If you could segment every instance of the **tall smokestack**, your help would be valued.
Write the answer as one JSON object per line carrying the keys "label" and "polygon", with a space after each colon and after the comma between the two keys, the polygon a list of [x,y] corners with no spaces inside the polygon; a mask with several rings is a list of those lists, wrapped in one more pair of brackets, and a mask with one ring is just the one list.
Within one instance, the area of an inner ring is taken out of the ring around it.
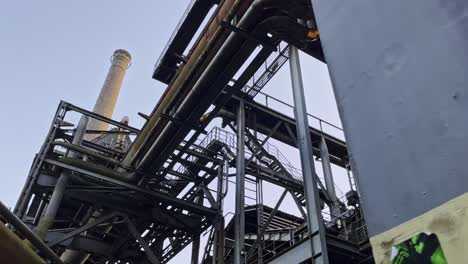
{"label": "tall smokestack", "polygon": [[[116,104],[124,76],[127,70],[130,65],[131,57],[130,53],[122,49],[116,50],[111,58],[111,65],[102,88],[92,111],[107,118],[111,118]],[[66,249],[60,258],[66,263],[75,264],[81,264],[85,263],[90,253],[68,249]],[[109,125],[103,122],[94,119],[90,119],[87,126],[87,130],[92,130],[107,131]],[[99,134],[86,134],[83,139],[90,141],[99,136]],[[128,117],[124,117],[121,122],[127,125],[129,121]],[[124,140],[118,135],[117,140],[121,142]],[[100,213],[96,211],[94,215],[99,217]]]}
{"label": "tall smokestack", "polygon": [[[102,87],[93,109],[93,112],[108,118],[112,118],[112,116],[118,97],[124,76],[130,64],[131,58],[130,53],[122,49],[117,49],[114,53],[111,59],[111,65],[104,83]],[[108,124],[91,118],[88,125],[88,130],[95,130],[104,131],[108,130]],[[92,140],[100,134],[89,134],[84,138],[87,140]]]}

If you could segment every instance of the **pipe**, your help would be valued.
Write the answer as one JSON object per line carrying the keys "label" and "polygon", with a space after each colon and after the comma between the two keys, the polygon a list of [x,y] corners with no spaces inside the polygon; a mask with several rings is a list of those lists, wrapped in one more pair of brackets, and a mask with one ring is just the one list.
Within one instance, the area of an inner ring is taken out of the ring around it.
{"label": "pipe", "polygon": [[0,221],[0,263],[16,263],[39,264],[44,264],[47,262],[37,254],[34,249],[29,242],[22,239],[5,225]]}
{"label": "pipe", "polygon": [[320,144],[320,154],[322,162],[322,166],[323,170],[326,189],[333,204],[335,205],[337,202],[337,198],[336,194],[335,187],[332,170],[331,171],[331,166],[329,154],[327,145],[324,138],[322,137]]}
{"label": "pipe", "polygon": [[[35,230],[36,234],[42,239],[46,237],[48,230],[53,224],[57,213],[63,198],[65,190],[71,175],[69,172],[61,172],[58,179],[48,205],[46,211],[44,215],[40,220]],[[73,139],[73,145],[80,145],[82,141],[85,134],[86,129],[88,122],[88,116],[82,116],[77,127],[75,135]],[[68,156],[75,159],[78,155],[74,152],[70,152]]]}
{"label": "pipe", "polygon": [[[0,201],[0,214],[17,230],[29,241],[30,241],[32,245],[42,252],[47,258],[55,263],[64,264],[54,252],[35,234],[16,216]],[[9,260],[12,261],[14,260]]]}
{"label": "pipe", "polygon": [[70,150],[72,150],[91,157],[107,162],[111,163],[115,165],[121,166],[120,162],[118,160],[101,155],[95,152],[88,149],[72,143],[61,141],[54,141],[49,144],[52,146],[60,146]]}
{"label": "pipe", "polygon": [[[165,103],[158,103],[154,113],[153,112],[152,119],[146,124],[152,128],[144,128],[134,144],[132,148],[126,158],[126,162],[129,162],[129,159],[138,158],[138,153],[134,150],[137,148],[141,151],[141,146],[147,139],[148,133],[155,134],[159,131],[163,128],[157,129],[156,126],[158,122],[158,124],[163,121],[161,120],[158,121],[160,113],[166,110],[169,103],[173,101],[174,93],[165,93],[159,102],[167,102]],[[243,16],[243,20],[245,17],[256,18],[253,14],[257,11],[266,10],[271,11],[273,4],[277,4],[286,9],[292,6],[290,3],[284,3],[280,1],[276,0],[265,0],[257,1],[249,7],[250,13]],[[300,15],[306,18],[312,15],[312,12],[306,12],[307,8],[302,7],[306,6],[310,7],[310,3],[307,1],[301,1],[299,5],[302,8],[298,8],[302,14]],[[187,77],[181,73],[179,78],[177,78],[174,83],[174,87],[178,82],[184,82],[185,79],[181,80],[179,79]],[[239,45],[233,47],[236,51],[241,45],[239,41]],[[192,60],[189,60],[189,63],[181,70],[184,71]],[[249,27],[253,27],[256,23],[250,23]],[[231,39],[235,33],[231,33],[229,37]],[[244,29],[249,32],[249,28],[243,28],[240,26],[243,30]],[[236,35],[237,39],[242,38],[243,37]],[[231,12],[227,15],[231,16],[234,12]],[[179,96],[182,98],[186,98],[188,95],[186,96]],[[224,51],[220,51],[216,56],[217,56]],[[226,19],[223,21],[230,21],[230,19]],[[199,67],[204,69],[207,67]],[[193,89],[189,92],[193,93]],[[197,50],[199,45],[197,45],[196,50]],[[195,65],[191,64],[192,68]],[[239,4],[237,1],[235,4]],[[195,52],[194,54],[191,56],[195,56]],[[206,71],[202,74],[204,74],[208,71]],[[294,2],[298,3],[297,0]],[[209,64],[212,65],[213,63]]]}
{"label": "pipe", "polygon": [[186,84],[190,76],[195,75],[197,71],[207,68],[200,64],[207,64],[215,54],[219,47],[215,47],[215,43],[219,41],[224,41],[228,34],[227,30],[221,26],[222,21],[230,21],[238,11],[242,3],[247,2],[240,0],[225,0],[212,22],[208,27],[204,35],[197,41],[194,49],[189,52],[189,59],[185,65],[181,68],[175,78],[164,92],[154,109],[148,122],[146,122],[139,135],[136,139],[122,163],[126,165],[132,164],[139,155],[142,148],[151,135],[155,134],[157,125],[162,122],[161,115],[169,106],[179,94],[184,87],[191,87]]}
{"label": "pipe", "polygon": [[117,171],[98,165],[79,159],[75,158],[63,157],[65,158],[60,158],[59,161],[68,165],[70,165],[81,168],[100,174],[111,177],[115,179],[121,180],[121,179],[125,178],[126,175]]}
{"label": "pipe", "polygon": [[[191,117],[193,121],[198,119],[193,117],[195,114],[201,116],[212,100],[219,92],[220,88],[224,86],[231,78],[235,74],[235,70],[241,67],[243,62],[247,59],[249,55],[255,48],[257,43],[251,39],[246,39],[243,35],[233,32],[229,37],[211,63],[191,90],[175,114],[175,118],[182,120],[186,120]],[[187,128],[180,130],[178,124],[169,121],[140,162],[137,167],[140,168],[150,165],[148,163],[155,164],[151,167],[158,167],[167,153],[160,154],[173,148],[175,139],[183,137],[185,132],[189,132]],[[286,9],[296,5],[277,0],[257,0],[251,6],[237,26],[242,30],[248,32],[256,32],[256,27],[260,23],[257,20],[259,11],[271,11],[273,4]],[[224,69],[227,61],[234,59],[230,65],[234,64],[228,73],[222,73],[219,69]],[[209,81],[217,77],[221,77],[215,83]],[[155,161],[152,157],[158,152],[158,159]],[[237,53],[238,49],[242,51],[242,54]],[[296,4],[302,1],[295,0]],[[203,98],[202,102],[199,98]],[[197,110],[196,106],[200,107]]]}

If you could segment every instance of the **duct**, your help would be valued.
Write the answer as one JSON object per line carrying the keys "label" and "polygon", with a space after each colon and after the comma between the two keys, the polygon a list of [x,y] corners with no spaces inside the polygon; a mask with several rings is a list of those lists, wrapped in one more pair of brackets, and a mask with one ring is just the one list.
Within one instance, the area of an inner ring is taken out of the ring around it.
{"label": "duct", "polygon": [[[314,33],[316,29],[309,29],[306,25],[302,25],[298,23],[290,17],[286,16],[276,16],[268,19],[269,23],[262,24],[267,27],[258,30],[266,32],[271,33],[274,37],[282,40],[306,53],[315,58],[325,63],[325,59],[321,47],[320,41],[316,38],[311,38],[310,33]],[[305,38],[306,35],[309,38]]]}
{"label": "duct", "polygon": [[[185,98],[174,117],[180,120],[197,121],[216,96],[219,94],[220,90],[231,78],[257,45],[256,41],[251,39],[247,39],[241,34],[233,32],[193,88]],[[148,166],[151,161],[151,168],[159,167],[161,162],[179,139],[185,135],[189,128],[179,127],[176,123],[169,121],[167,127],[166,125],[158,138],[157,138],[139,164],[137,168],[143,168]],[[274,19],[270,19],[266,18],[261,21],[256,20],[267,11],[271,14],[272,9],[284,8],[286,11],[292,6],[296,7],[296,4],[303,7],[305,1],[295,0],[295,4],[277,0],[259,0],[254,2],[238,24],[239,29],[246,32],[251,32],[253,36],[260,29],[268,27],[267,23],[273,23]],[[227,72],[220,72],[220,69],[224,69],[228,61],[230,61]],[[159,155],[155,163],[154,156],[157,152]],[[302,18],[309,18],[305,16]]]}

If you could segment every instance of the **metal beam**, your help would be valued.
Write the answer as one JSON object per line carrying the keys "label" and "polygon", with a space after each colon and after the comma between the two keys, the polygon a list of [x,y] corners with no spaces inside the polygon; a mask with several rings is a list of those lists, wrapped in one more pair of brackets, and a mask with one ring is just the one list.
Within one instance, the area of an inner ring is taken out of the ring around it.
{"label": "metal beam", "polygon": [[308,240],[301,243],[300,243],[293,248],[285,252],[268,263],[269,264],[275,264],[296,263],[302,263],[307,260],[311,257],[311,250],[312,252],[311,245],[309,238]]}
{"label": "metal beam", "polygon": [[48,247],[52,247],[75,236],[78,235],[83,232],[100,224],[111,220],[115,217],[119,215],[118,213],[111,213],[96,220],[91,222],[91,221],[87,224],[72,231],[63,235],[63,236],[53,241],[48,243]]}
{"label": "metal beam", "polygon": [[51,159],[46,159],[45,162],[54,165],[70,170],[78,172],[88,176],[128,188],[128,189],[142,193],[160,200],[166,202],[171,203],[171,205],[180,207],[185,209],[191,211],[203,214],[214,215],[216,214],[216,210],[209,208],[197,205],[191,202],[185,201],[173,196],[168,195],[164,193],[155,191],[148,190],[126,182],[118,180],[114,178],[110,177],[81,168],[58,161]]}
{"label": "metal beam", "polygon": [[[278,120],[280,120],[289,125],[293,130],[297,130],[294,119],[284,114],[253,101],[245,101],[245,105],[248,107],[250,112],[254,113],[257,117],[257,123],[256,125],[257,131],[265,135],[269,133]],[[319,142],[322,136],[326,139],[329,149],[331,162],[343,168],[348,161],[348,154],[346,144],[345,142],[329,134],[324,132],[317,128],[310,127],[310,137],[313,142]],[[228,121],[231,120],[235,120],[235,114],[239,100],[243,99],[234,95],[228,103],[224,106],[222,111],[219,112],[219,116]],[[286,129],[281,126],[276,133],[271,137],[290,146],[295,146],[295,143],[289,135]],[[315,156],[319,156],[319,148],[313,148]],[[342,130],[341,129],[331,124],[326,126],[329,126],[338,131]],[[252,128],[249,123],[246,123],[247,128]],[[326,123],[322,119],[321,123]]]}
{"label": "metal beam", "polygon": [[64,264],[56,254],[35,234],[15,215],[2,203],[0,201],[0,215],[18,231],[29,241],[30,241],[33,246],[40,250],[40,252],[44,254],[49,260],[53,261],[53,263]]}
{"label": "metal beam", "polygon": [[22,219],[27,209],[27,207],[32,196],[32,192],[33,186],[36,182],[38,175],[38,171],[42,164],[44,158],[46,154],[50,147],[48,143],[54,140],[57,134],[58,129],[66,113],[66,107],[67,103],[62,100],[59,104],[45,141],[37,155],[35,157],[26,181],[20,194],[20,196],[15,206],[14,213],[21,219]]}
{"label": "metal beam", "polygon": [[300,211],[301,215],[304,219],[307,219],[307,215],[304,210],[301,202],[297,196],[294,192],[290,190],[290,193],[293,199],[296,204],[299,211]]}
{"label": "metal beam", "polygon": [[200,186],[200,188],[205,196],[209,202],[212,208],[217,208],[217,204],[214,197],[213,196],[209,189],[202,183]]}
{"label": "metal beam", "polygon": [[149,245],[143,238],[131,220],[126,216],[125,215],[125,219],[129,230],[142,247],[149,260],[152,264],[160,264],[160,262],[153,252],[149,246]]}
{"label": "metal beam", "polygon": [[244,237],[245,235],[245,169],[245,114],[244,103],[241,99],[239,103],[237,117],[237,143],[236,166],[236,181],[235,204],[235,220],[234,235],[235,239],[234,254],[234,264],[243,264]]}
{"label": "metal beam", "polygon": [[76,106],[67,102],[62,101],[67,111],[71,110],[80,113],[93,119],[95,119],[115,126],[124,130],[130,131],[131,132],[135,134],[139,134],[140,130],[124,124],[121,122],[110,119],[103,116]]}
{"label": "metal beam", "polygon": [[265,232],[269,226],[272,220],[277,212],[285,197],[289,190],[285,189],[280,197],[273,210],[270,214],[268,219],[267,220],[263,225],[262,229],[256,240],[253,244],[250,251],[247,254],[247,259],[251,254],[255,253],[253,252],[262,239],[263,239]]}
{"label": "metal beam", "polygon": [[[59,177],[53,191],[46,210],[44,214],[40,220],[34,232],[42,239],[46,237],[48,229],[52,226],[54,222],[62,201],[67,186],[71,176],[69,172],[65,171],[60,173]],[[88,117],[82,116],[77,127],[76,132],[74,136],[72,144],[80,146],[83,140],[88,122]],[[66,155],[72,158],[78,158],[78,153],[71,151]]]}
{"label": "metal beam", "polygon": [[[261,151],[263,147],[272,136],[277,130],[282,123],[282,122],[280,119],[275,125],[272,130],[267,136],[259,145],[259,149],[254,153],[253,154],[246,163],[246,166],[248,166],[255,156],[256,157],[258,158],[258,155]],[[255,140],[257,140],[256,137]]]}
{"label": "metal beam", "polygon": [[296,47],[291,46],[289,50],[291,79],[295,109],[294,110],[296,122],[298,145],[300,152],[304,186],[304,190],[306,198],[308,221],[308,228],[311,239],[311,246],[313,259],[313,263],[320,264],[329,264],[323,221],[321,214],[321,208],[314,163],[313,152],[310,135],[305,99],[298,51]]}
{"label": "metal beam", "polygon": [[[192,247],[191,264],[198,264],[200,247],[200,241],[201,235],[197,233],[196,232],[192,239]],[[200,193],[198,197],[197,198],[198,200],[196,201],[199,205],[203,205],[203,193]],[[205,189],[204,186],[200,186],[204,192]]]}

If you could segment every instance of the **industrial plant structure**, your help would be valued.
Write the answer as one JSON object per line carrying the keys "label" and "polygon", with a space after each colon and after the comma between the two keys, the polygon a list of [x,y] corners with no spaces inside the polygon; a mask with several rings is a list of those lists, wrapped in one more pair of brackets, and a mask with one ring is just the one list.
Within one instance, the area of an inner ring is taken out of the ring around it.
{"label": "industrial plant structure", "polygon": [[[437,89],[437,82],[421,82],[423,53],[409,44],[419,43],[425,38],[408,34],[431,15],[435,31],[443,24],[446,30],[439,33],[454,41],[467,32],[454,32],[464,18],[451,7],[444,16],[432,4],[435,0],[425,1],[419,17],[402,11],[401,19],[408,28],[392,29],[393,22],[377,16],[400,5],[417,6],[416,1],[364,1],[360,3],[316,0],[193,0],[189,6],[156,64],[153,78],[168,85],[151,114],[140,114],[147,122],[139,129],[130,126],[127,118],[117,121],[111,118],[125,72],[130,65],[131,55],[123,50],[115,51],[107,78],[93,110],[89,111],[63,101],[59,105],[44,143],[35,158],[12,216],[3,206],[0,213],[20,238],[27,240],[29,245],[16,252],[4,250],[23,263],[43,263],[42,258],[53,263],[167,263],[190,244],[192,249],[190,263],[342,263],[346,264],[391,263],[399,243],[421,233],[436,233],[443,249],[435,247],[429,256],[457,263],[468,254],[462,250],[467,231],[462,215],[466,207],[466,175],[461,158],[467,151],[468,140],[462,131],[466,125],[452,125],[467,108],[462,71],[454,70],[449,75],[453,82],[446,83],[452,91]],[[307,113],[298,50],[328,64],[347,141],[342,136],[342,129]],[[261,91],[285,63],[289,63],[294,116],[289,116],[270,106],[272,101],[289,106]],[[437,65],[428,63],[424,69],[433,74],[455,60],[447,42],[431,38],[431,42],[447,48],[447,57],[439,57]],[[268,206],[263,203],[263,190],[266,183],[280,187],[276,205]],[[299,150],[302,167],[296,168],[275,144],[282,144]],[[334,170],[346,171],[350,187],[343,194],[335,187]],[[423,99],[422,107],[427,111],[431,104],[442,108],[439,117],[423,115],[412,104]],[[295,215],[280,209],[285,197],[291,197],[300,215]],[[232,216],[224,209],[224,199],[229,192],[235,195],[235,209]],[[448,184],[435,192],[443,168],[448,169],[444,179]],[[21,246],[25,243],[5,230],[5,236]],[[360,47],[365,34],[369,34],[368,47]],[[457,60],[463,69],[468,69],[468,60]],[[432,152],[427,159],[420,159],[424,150]],[[449,142],[451,150],[437,148]],[[380,25],[377,31],[365,20]],[[407,83],[416,86],[406,91]],[[423,180],[421,185],[414,185],[415,180]],[[438,77],[446,80],[447,76],[442,73]],[[315,160],[323,165],[316,168]]]}

